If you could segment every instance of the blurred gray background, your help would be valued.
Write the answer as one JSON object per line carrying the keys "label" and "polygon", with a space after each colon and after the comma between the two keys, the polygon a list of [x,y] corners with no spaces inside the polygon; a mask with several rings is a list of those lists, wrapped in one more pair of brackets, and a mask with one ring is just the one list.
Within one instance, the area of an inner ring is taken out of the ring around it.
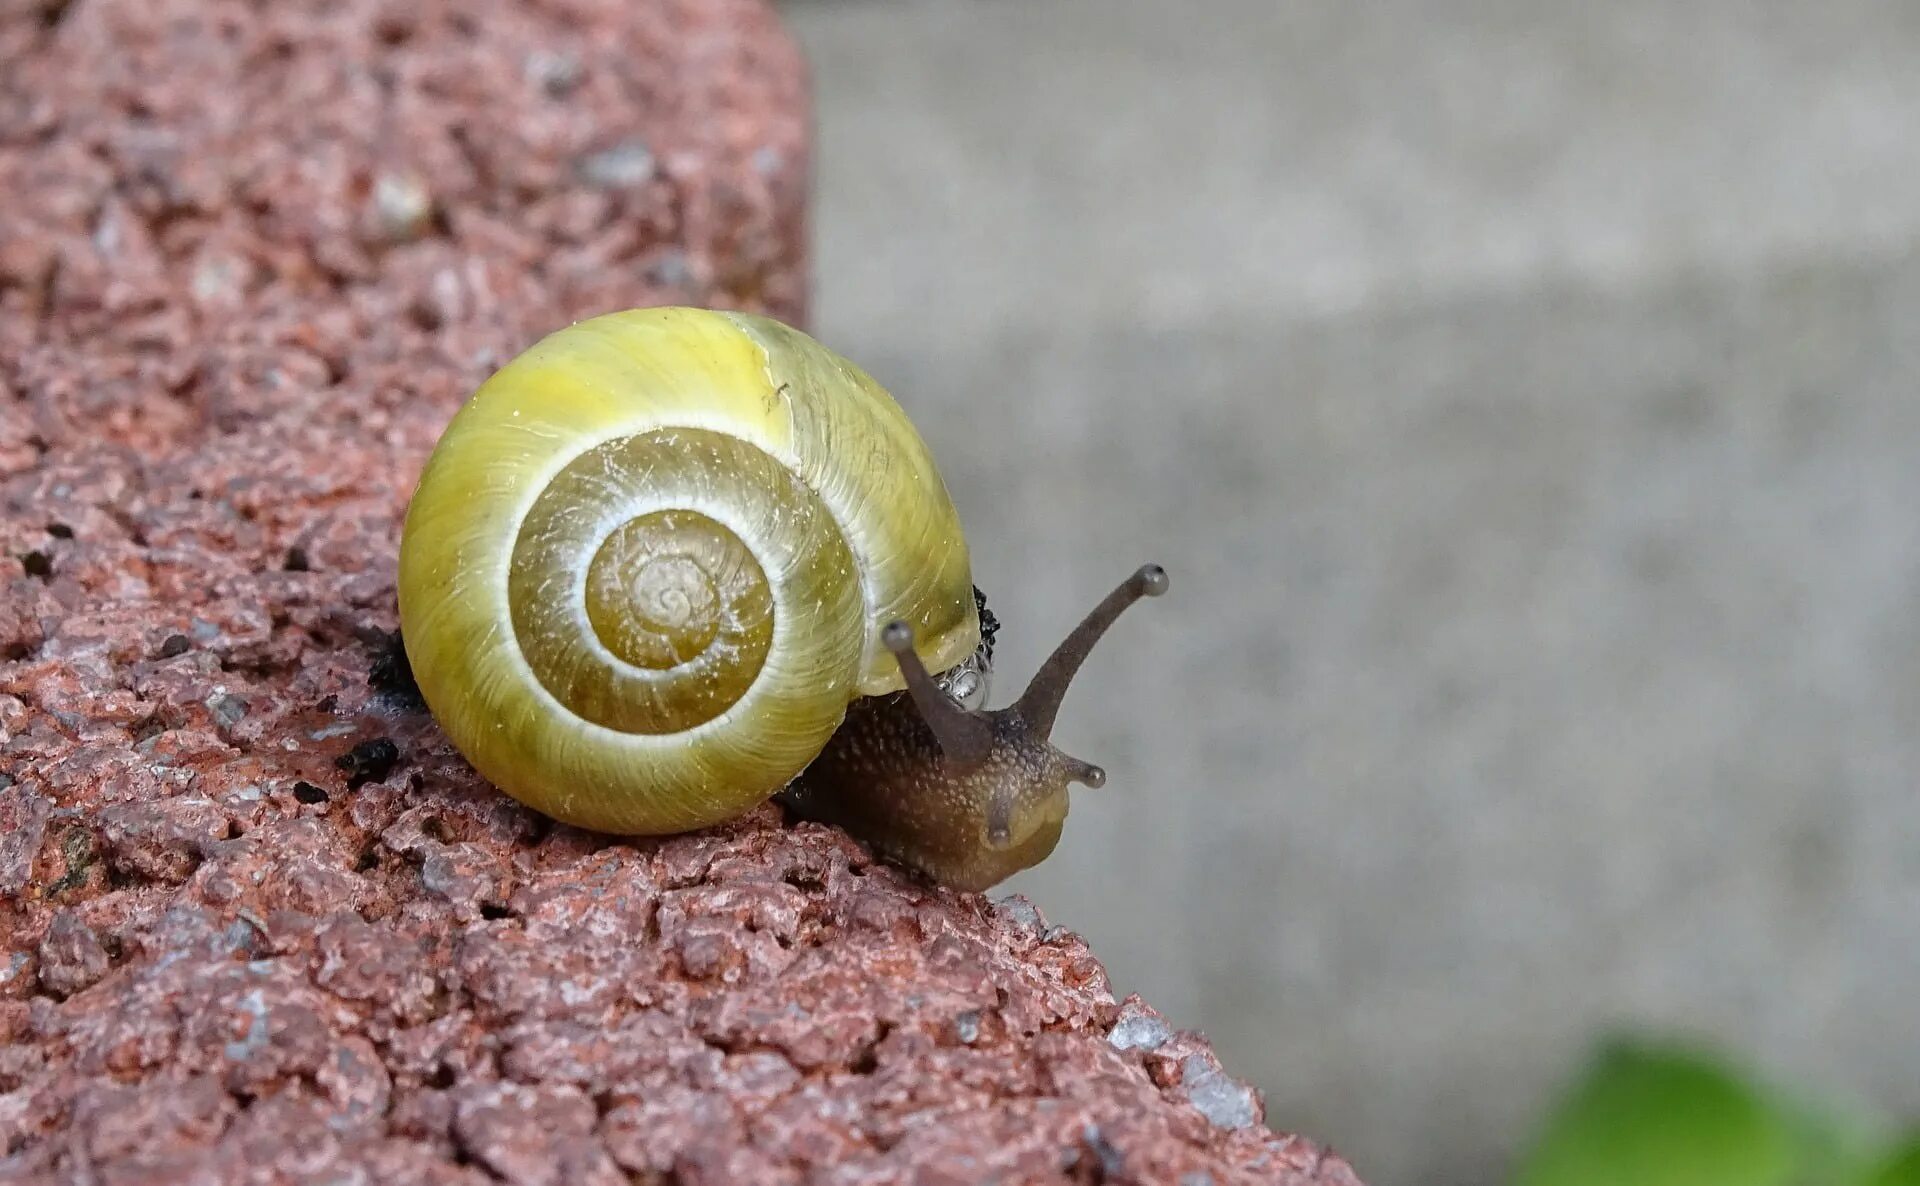
{"label": "blurred gray background", "polygon": [[1128,616],[1093,660],[1061,723],[1062,746],[1109,768],[1108,788],[1080,794],[1060,852],[1014,885],[1092,941],[1117,981],[1218,1042],[1232,1069],[1264,1087],[1273,1124],[1334,1142],[1375,1186],[1499,1182],[1548,1101],[1607,1025],[1674,1027],[1727,1041],[1775,1074],[1892,1112],[1920,1117],[1920,334],[1920,9],[1910,3],[1275,3],[1271,0],[793,0],[784,10],[813,59],[819,98],[817,333],[895,391],[932,444],[970,530],[978,578],[1006,623],[999,704],[1088,606],[1142,559],[1166,563],[1174,592]]}

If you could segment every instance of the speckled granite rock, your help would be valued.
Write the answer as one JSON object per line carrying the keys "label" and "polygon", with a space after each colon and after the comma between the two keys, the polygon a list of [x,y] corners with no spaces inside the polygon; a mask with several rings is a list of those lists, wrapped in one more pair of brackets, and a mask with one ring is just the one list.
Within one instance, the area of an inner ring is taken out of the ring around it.
{"label": "speckled granite rock", "polygon": [[1355,1183],[1343,1161],[1265,1128],[1259,1098],[1139,1001],[1115,1002],[1096,959],[1030,905],[928,890],[823,827],[787,826],[770,806],[722,830],[660,842],[620,843],[549,825],[491,790],[446,746],[394,660],[393,559],[407,491],[446,416],[491,367],[566,318],[634,304],[687,300],[802,317],[806,110],[800,62],[766,10],[753,0],[554,0],[473,11],[453,2],[256,5],[226,0],[43,0],[0,12],[0,408],[0,1181],[41,1183],[1202,1182]]}

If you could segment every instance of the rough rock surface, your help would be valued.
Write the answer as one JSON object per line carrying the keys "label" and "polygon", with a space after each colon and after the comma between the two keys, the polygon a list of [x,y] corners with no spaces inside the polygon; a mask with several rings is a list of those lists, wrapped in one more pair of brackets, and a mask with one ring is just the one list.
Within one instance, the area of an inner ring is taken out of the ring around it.
{"label": "rough rock surface", "polygon": [[42,0],[0,7],[0,459],[0,1181],[113,1183],[1089,1181],[1355,1183],[1343,1161],[1265,1128],[1258,1096],[1139,1001],[1115,1002],[1093,955],[1020,899],[998,904],[919,886],[830,829],[785,825],[774,807],[701,835],[630,844],[551,826],[478,781],[418,706],[392,645],[394,548],[411,480],[452,408],[492,366],[568,318],[646,302],[695,301],[802,318],[806,105],[797,55],[757,0],[550,0],[474,11],[450,0],[259,5],[229,0]]}

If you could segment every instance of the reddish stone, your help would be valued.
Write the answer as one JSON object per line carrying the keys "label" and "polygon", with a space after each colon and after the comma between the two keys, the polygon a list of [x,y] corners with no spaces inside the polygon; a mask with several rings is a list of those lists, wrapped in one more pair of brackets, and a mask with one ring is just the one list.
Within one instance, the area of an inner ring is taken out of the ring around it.
{"label": "reddish stone", "polygon": [[829,828],[787,825],[772,806],[696,836],[626,843],[551,825],[492,790],[451,750],[394,665],[394,557],[407,494],[446,417],[492,367],[568,319],[639,304],[687,301],[803,318],[807,114],[800,60],[761,0],[542,0],[475,11],[458,1],[32,0],[0,18],[0,516],[0,1180],[55,1183],[423,1182],[975,1182],[979,1180],[1354,1183],[1342,1161],[1265,1128],[1259,1097],[1138,1001],[1117,1002],[1086,944],[1019,899],[999,905],[922,886]]}
{"label": "reddish stone", "polygon": [[90,986],[104,976],[110,967],[110,957],[97,936],[75,912],[69,909],[59,911],[53,916],[39,950],[39,980],[43,989],[55,996],[63,998]]}

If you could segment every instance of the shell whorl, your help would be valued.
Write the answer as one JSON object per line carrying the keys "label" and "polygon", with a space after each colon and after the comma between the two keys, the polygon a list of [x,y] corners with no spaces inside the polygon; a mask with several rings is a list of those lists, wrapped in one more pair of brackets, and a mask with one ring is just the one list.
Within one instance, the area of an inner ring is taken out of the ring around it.
{"label": "shell whorl", "polygon": [[542,490],[519,529],[510,564],[508,596],[515,637],[532,673],[558,703],[590,723],[623,733],[672,734],[707,723],[733,707],[760,678],[819,678],[849,700],[860,653],[862,612],[857,561],[818,497],[773,458],[751,445],[708,429],[661,429],[599,443],[569,462]]}
{"label": "shell whorl", "polygon": [[728,818],[779,789],[818,753],[854,698],[899,686],[877,634],[895,616],[917,624],[928,664],[947,667],[971,653],[979,638],[964,542],[931,458],[895,403],[864,374],[796,331],[761,319],[686,309],[652,309],[595,318],[549,336],[498,372],[455,417],[423,474],[403,535],[400,582],[403,635],[424,696],[457,748],[500,788],[559,820],[623,834],[680,831]]}

